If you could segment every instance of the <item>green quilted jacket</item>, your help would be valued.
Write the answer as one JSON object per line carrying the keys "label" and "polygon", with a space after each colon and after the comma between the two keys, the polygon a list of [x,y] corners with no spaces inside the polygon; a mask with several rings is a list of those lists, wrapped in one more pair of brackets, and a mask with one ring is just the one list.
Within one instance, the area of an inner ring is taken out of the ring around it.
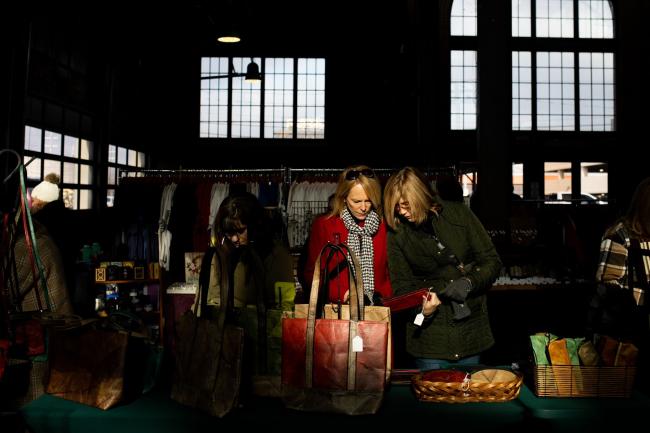
{"label": "green quilted jacket", "polygon": [[[466,276],[471,280],[473,288],[466,302],[472,312],[471,316],[459,321],[454,320],[451,304],[444,299],[431,318],[427,319],[421,327],[415,326],[410,319],[406,327],[407,352],[416,357],[455,360],[482,352],[492,346],[494,341],[490,328],[485,294],[499,274],[501,267],[501,261],[489,236],[476,216],[462,203],[442,201],[443,209],[420,227],[404,222],[398,226],[396,231],[389,231],[387,243],[391,283],[396,295],[407,293],[419,288],[432,287],[437,293],[450,281],[462,276],[461,271],[449,261],[438,245],[437,236],[441,244],[450,249],[465,265]],[[433,233],[423,229],[424,224],[433,224]],[[421,309],[413,309],[413,317]]]}

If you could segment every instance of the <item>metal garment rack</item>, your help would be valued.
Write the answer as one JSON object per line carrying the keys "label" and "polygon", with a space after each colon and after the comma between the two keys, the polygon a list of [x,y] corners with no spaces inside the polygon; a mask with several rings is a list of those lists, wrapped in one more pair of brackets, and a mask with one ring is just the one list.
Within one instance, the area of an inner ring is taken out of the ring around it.
{"label": "metal garment rack", "polygon": [[[211,177],[227,175],[271,175],[275,174],[281,176],[283,181],[290,185],[295,179],[297,174],[308,174],[316,176],[321,175],[331,177],[335,177],[345,169],[343,168],[299,168],[282,167],[278,168],[255,168],[233,169],[155,169],[133,168],[119,168],[119,178],[130,177],[176,177],[180,178],[187,177]],[[442,174],[457,173],[456,167],[452,166],[429,168],[421,170],[427,176],[434,176],[438,174]],[[389,176],[400,168],[373,168],[372,170],[380,176]]]}
{"label": "metal garment rack", "polygon": [[[316,177],[320,175],[330,177],[338,178],[338,176],[345,168],[287,168],[287,183],[291,185],[291,182],[295,180],[296,176],[293,174],[306,174],[311,175]],[[393,173],[400,169],[392,168],[373,168],[372,170],[380,176],[388,176]]]}
{"label": "metal garment rack", "polygon": [[[185,176],[190,177],[210,177],[226,175],[265,175],[276,174],[284,177],[287,168],[262,168],[240,169],[152,169],[130,168],[119,168],[119,178],[130,177],[142,177],[146,176],[155,177],[172,177],[174,176],[181,177]],[[131,173],[135,174],[139,174],[142,176],[130,176]]]}

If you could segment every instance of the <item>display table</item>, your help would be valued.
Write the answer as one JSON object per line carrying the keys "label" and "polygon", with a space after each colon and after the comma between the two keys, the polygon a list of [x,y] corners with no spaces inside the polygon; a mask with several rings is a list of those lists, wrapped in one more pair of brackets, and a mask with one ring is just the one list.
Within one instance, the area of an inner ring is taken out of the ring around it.
{"label": "display table", "polygon": [[519,400],[492,404],[480,403],[452,404],[426,403],[417,401],[409,386],[392,386],[386,394],[384,404],[377,415],[361,416],[351,416],[317,413],[309,413],[285,409],[279,399],[256,399],[221,419],[209,417],[198,411],[178,404],[170,399],[165,392],[155,391],[129,404],[115,407],[105,411],[48,395],[44,395],[24,407],[22,412],[31,432],[36,433],[132,433],[154,432],[163,433],[214,431],[219,427],[230,427],[257,426],[278,429],[282,426],[290,430],[321,431],[324,426],[334,429],[375,426],[386,429],[398,422],[420,426],[447,425],[456,426],[456,431],[470,430],[483,432],[490,431],[494,432],[515,431],[522,427],[525,416],[525,409]]}
{"label": "display table", "polygon": [[137,433],[150,432],[163,433],[215,431],[219,428],[254,426],[268,428],[311,431],[321,431],[326,428],[340,429],[378,427],[383,430],[400,422],[410,431],[445,427],[445,431],[454,432],[546,432],[557,431],[588,432],[604,431],[618,433],[621,425],[633,422],[645,422],[650,411],[650,397],[636,392],[630,399],[595,399],[538,398],[524,385],[518,399],[503,403],[475,403],[453,404],[420,402],[414,396],[409,386],[392,386],[386,394],[384,405],[376,415],[351,417],[343,415],[299,412],[285,409],[278,399],[255,399],[221,419],[209,417],[198,411],[178,404],[170,399],[167,393],[155,391],[131,403],[104,411],[44,394],[21,410],[32,433],[88,433]]}
{"label": "display table", "polygon": [[[525,406],[530,419],[529,424],[535,427],[534,431],[595,432],[607,432],[616,433],[621,432],[623,426],[642,426],[647,425],[650,412],[650,397],[635,390],[630,398],[538,398],[528,387],[522,387],[519,398],[520,402]],[[637,427],[631,431],[645,431],[645,427]]]}

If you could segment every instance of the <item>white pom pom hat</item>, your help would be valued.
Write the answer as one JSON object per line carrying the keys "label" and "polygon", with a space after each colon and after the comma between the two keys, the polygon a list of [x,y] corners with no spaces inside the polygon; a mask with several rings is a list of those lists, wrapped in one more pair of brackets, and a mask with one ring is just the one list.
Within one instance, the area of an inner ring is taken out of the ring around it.
{"label": "white pom pom hat", "polygon": [[33,189],[31,193],[32,199],[38,199],[44,202],[48,203],[58,199],[59,197],[59,187],[54,183],[44,180],[35,187]]}

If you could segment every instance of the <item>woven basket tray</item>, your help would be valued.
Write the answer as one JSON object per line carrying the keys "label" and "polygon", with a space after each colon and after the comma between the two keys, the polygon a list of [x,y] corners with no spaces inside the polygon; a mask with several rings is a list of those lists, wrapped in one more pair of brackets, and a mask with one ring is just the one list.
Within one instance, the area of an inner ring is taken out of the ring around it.
{"label": "woven basket tray", "polygon": [[630,397],[632,392],[636,373],[636,367],[630,366],[609,367],[605,366],[543,365],[538,365],[534,367],[535,395],[542,397]]}
{"label": "woven basket tray", "polygon": [[454,403],[487,402],[504,402],[512,400],[518,397],[524,377],[519,373],[515,372],[515,379],[503,382],[493,382],[489,383],[469,380],[464,382],[433,382],[422,379],[422,373],[414,375],[412,379],[412,386],[416,396],[419,400],[429,402]]}

